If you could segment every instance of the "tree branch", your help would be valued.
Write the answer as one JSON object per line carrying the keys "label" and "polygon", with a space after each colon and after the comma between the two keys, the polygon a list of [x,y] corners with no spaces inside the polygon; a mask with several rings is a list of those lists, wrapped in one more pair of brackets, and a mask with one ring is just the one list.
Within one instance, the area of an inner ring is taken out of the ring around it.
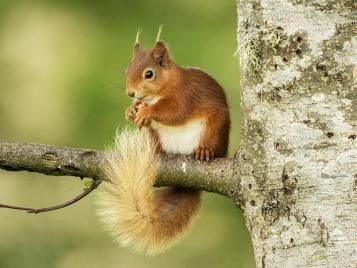
{"label": "tree branch", "polygon": [[71,205],[79,201],[96,189],[100,183],[100,181],[93,181],[91,185],[87,188],[84,189],[82,193],[76,196],[70,200],[61,204],[48,207],[40,208],[32,208],[16,206],[3,204],[0,204],[0,208],[6,208],[10,209],[26,211],[29,213],[37,214],[40,213],[47,212],[60,209]]}
{"label": "tree branch", "polygon": [[[35,172],[57,176],[73,176],[82,178],[86,177],[99,181],[106,180],[103,169],[105,165],[105,152],[93,150],[62,147],[48,145],[0,142],[0,169],[11,171],[24,171]],[[238,200],[237,196],[239,185],[239,181],[237,177],[239,163],[237,158],[222,158],[216,159],[208,163],[195,160],[191,156],[175,155],[161,155],[161,165],[156,186],[179,186],[183,187],[194,188],[217,193],[233,198],[234,192],[234,202]]]}

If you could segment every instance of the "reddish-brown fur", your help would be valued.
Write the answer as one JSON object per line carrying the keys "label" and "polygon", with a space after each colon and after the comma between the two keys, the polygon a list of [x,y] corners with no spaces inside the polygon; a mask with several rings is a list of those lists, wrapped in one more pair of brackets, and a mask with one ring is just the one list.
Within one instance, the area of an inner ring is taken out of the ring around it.
{"label": "reddish-brown fur", "polygon": [[[135,102],[126,110],[126,118],[136,124],[139,128],[147,126],[152,136],[158,143],[160,149],[160,138],[156,131],[150,127],[151,120],[170,126],[179,126],[195,119],[203,119],[205,123],[205,128],[200,140],[199,145],[193,153],[196,158],[202,160],[211,160],[213,156],[224,157],[227,153],[230,125],[229,110],[223,89],[210,75],[196,68],[183,68],[174,63],[170,57],[164,43],[159,40],[153,49],[145,50],[141,49],[138,43],[134,46],[133,58],[126,71],[127,93],[143,99]],[[186,228],[192,216],[198,208],[200,200],[198,190],[179,188],[165,187],[154,192],[154,197],[152,201],[153,211],[152,219],[160,222],[157,227],[162,229],[158,232],[158,237],[173,236]],[[145,81],[143,74],[147,68],[151,68],[155,73],[155,78],[151,81]],[[145,103],[146,98],[150,100],[160,97],[156,103],[152,104]]]}
{"label": "reddish-brown fur", "polygon": [[[127,88],[134,88],[139,83],[143,81],[142,73],[147,66],[156,66],[156,76],[161,75],[158,82],[151,84],[146,88],[146,92],[150,92],[154,96],[159,96],[160,100],[155,104],[146,106],[133,114],[133,118],[128,118],[138,123],[137,118],[142,119],[142,123],[150,128],[149,121],[152,119],[163,124],[174,126],[182,125],[195,118],[204,118],[206,122],[206,126],[204,134],[201,138],[200,144],[195,153],[200,153],[195,157],[201,160],[201,153],[204,152],[204,158],[208,157],[205,150],[209,150],[216,156],[221,157],[226,156],[228,147],[230,123],[228,106],[224,92],[221,86],[210,76],[206,73],[196,68],[184,68],[179,66],[172,61],[165,46],[162,42],[158,42],[155,47],[149,50],[142,50],[136,45],[133,59],[126,72],[127,84]],[[159,65],[156,57],[163,59],[163,63]],[[137,107],[137,102],[127,110]],[[139,123],[138,127],[143,126]]]}

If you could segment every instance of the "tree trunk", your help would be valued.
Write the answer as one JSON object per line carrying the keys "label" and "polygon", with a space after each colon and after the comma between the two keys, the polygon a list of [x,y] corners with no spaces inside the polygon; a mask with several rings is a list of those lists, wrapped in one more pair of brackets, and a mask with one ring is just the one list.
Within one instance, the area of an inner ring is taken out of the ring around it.
{"label": "tree trunk", "polygon": [[242,162],[240,168],[241,188],[244,212],[254,247],[257,267],[357,267],[357,184],[356,113],[357,45],[356,4],[348,0],[333,1],[269,0],[240,0],[238,4],[239,31],[238,36],[240,59],[243,121],[240,154]]}

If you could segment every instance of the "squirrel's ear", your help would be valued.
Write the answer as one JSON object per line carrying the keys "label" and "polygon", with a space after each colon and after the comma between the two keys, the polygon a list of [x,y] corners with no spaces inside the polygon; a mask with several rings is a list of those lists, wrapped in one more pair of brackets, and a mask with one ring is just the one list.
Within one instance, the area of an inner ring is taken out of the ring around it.
{"label": "squirrel's ear", "polygon": [[168,50],[165,45],[164,42],[160,41],[157,41],[152,51],[152,56],[156,63],[160,65],[161,66],[167,66],[167,65],[169,62],[169,55]]}

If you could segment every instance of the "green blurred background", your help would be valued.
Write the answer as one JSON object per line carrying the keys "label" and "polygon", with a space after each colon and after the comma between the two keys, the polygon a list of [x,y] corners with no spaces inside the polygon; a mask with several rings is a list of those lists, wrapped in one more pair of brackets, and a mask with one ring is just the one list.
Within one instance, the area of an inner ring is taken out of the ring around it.
{"label": "green blurred background", "polygon": [[[215,77],[226,90],[231,108],[232,124],[230,154],[238,147],[240,118],[239,106],[238,61],[233,57],[236,47],[236,4],[234,0],[213,1],[195,0],[167,1],[163,0],[147,1],[90,1],[78,0],[46,1],[30,1],[0,0],[0,140],[7,141],[31,142],[101,149],[110,144],[118,126],[125,127],[124,109],[131,101],[125,96],[123,71],[131,57],[131,51],[137,29],[143,29],[141,40],[144,47],[152,46],[160,23],[164,25],[162,37],[168,44],[173,57],[180,64],[200,67]],[[201,215],[183,240],[165,254],[152,258],[138,255],[117,246],[101,227],[95,214],[95,194],[68,208],[46,214],[34,215],[14,211],[0,210],[0,267],[56,267],[60,268],[103,267],[223,267],[252,268],[254,264],[251,242],[240,211],[227,198],[205,193]],[[65,201],[81,191],[84,183],[72,177],[51,177],[38,174],[0,172],[0,203],[41,207]]]}

